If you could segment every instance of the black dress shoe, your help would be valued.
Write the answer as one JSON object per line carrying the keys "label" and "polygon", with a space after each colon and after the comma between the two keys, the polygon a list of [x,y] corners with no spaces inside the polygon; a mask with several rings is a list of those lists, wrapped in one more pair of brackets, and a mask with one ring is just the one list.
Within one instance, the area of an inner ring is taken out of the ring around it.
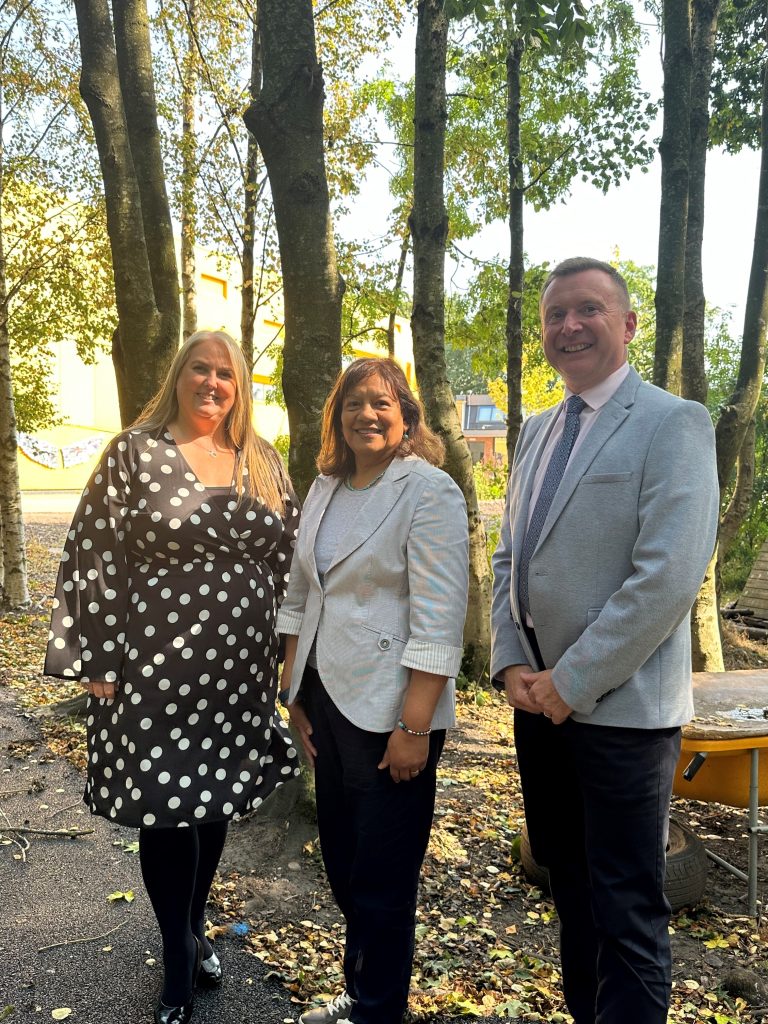
{"label": "black dress shoe", "polygon": [[191,1019],[193,1011],[193,998],[189,1000],[190,1001],[182,1006],[167,1006],[161,1001],[159,1001],[154,1013],[154,1020],[155,1024],[187,1024]]}
{"label": "black dress shoe", "polygon": [[223,973],[221,965],[217,956],[214,951],[207,959],[202,960],[197,980],[198,986],[210,988],[217,988],[222,984],[223,978]]}
{"label": "black dress shoe", "polygon": [[[193,994],[183,1006],[168,1006],[159,1000],[154,1013],[154,1024],[187,1024],[192,1018],[194,1003]],[[195,935],[196,956],[192,979],[193,991],[201,972],[202,966],[203,947],[199,939]]]}

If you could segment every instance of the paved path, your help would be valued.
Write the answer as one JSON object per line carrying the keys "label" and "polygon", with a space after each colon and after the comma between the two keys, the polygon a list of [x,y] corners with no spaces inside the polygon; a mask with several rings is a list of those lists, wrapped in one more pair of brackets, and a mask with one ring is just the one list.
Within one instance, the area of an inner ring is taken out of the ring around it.
{"label": "paved path", "polygon": [[[0,1019],[10,1023],[51,1021],[54,1008],[70,1007],[70,1024],[149,1024],[161,982],[160,938],[140,877],[138,855],[126,852],[121,844],[135,841],[137,833],[90,815],[81,802],[82,776],[67,763],[52,756],[40,738],[35,720],[24,717],[14,704],[13,690],[0,686],[0,829],[10,823],[27,827],[94,829],[93,834],[78,839],[27,836],[30,845],[24,861],[16,844],[5,844],[10,833],[0,835]],[[282,987],[262,980],[265,968],[233,937],[215,941],[227,975],[219,992],[201,992],[196,1002],[194,1024],[278,1024],[297,1015]],[[108,902],[107,895],[119,890],[136,892],[133,903]],[[75,944],[73,940],[102,935],[116,928],[109,936]],[[54,943],[71,943],[51,949],[42,949]]]}
{"label": "paved path", "polygon": [[80,496],[80,492],[72,491],[23,491],[21,497],[22,511],[25,520],[44,523],[53,521],[68,524],[77,506]]}

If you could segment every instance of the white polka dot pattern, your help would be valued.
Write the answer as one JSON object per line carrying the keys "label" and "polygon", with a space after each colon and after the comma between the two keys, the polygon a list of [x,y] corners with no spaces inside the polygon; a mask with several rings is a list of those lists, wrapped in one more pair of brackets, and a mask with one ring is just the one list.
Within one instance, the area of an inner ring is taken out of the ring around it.
{"label": "white polka dot pattern", "polygon": [[283,520],[259,502],[202,487],[168,434],[132,430],[117,436],[107,447],[85,491],[69,531],[58,576],[45,672],[58,677],[118,681],[118,693],[114,702],[89,698],[87,717],[89,763],[85,799],[93,812],[134,827],[169,827],[238,817],[261,803],[274,788],[298,772],[298,758],[287,731],[274,711],[277,669],[276,612],[284,596],[299,516],[297,498],[289,493]]}

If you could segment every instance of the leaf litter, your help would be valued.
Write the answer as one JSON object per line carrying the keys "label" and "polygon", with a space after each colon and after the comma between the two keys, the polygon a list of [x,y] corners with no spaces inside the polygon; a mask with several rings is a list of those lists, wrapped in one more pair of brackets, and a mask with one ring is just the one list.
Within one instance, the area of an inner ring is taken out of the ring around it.
{"label": "leaf litter", "polygon": [[[529,1021],[570,1021],[561,997],[556,916],[550,898],[524,877],[519,858],[522,809],[509,710],[501,699],[470,688],[459,700],[460,726],[452,733],[441,763],[434,827],[423,871],[417,919],[417,943],[409,1012],[412,1021],[426,1021],[435,1016],[498,1016]],[[298,852],[290,851],[283,865],[272,847],[252,842],[235,867],[227,863],[213,887],[211,938],[227,933],[236,937],[289,992],[291,1000],[302,1006],[328,1000],[342,989],[343,923],[324,880],[316,839],[311,835]],[[724,990],[722,980],[732,968],[745,968],[768,983],[767,923],[746,917],[744,884],[713,865],[702,905],[676,913],[672,920],[673,990],[670,1024],[751,1024],[765,1019],[768,1006],[751,1005]],[[64,526],[30,523],[28,550],[32,607],[23,614],[0,618],[0,683],[18,690],[21,703],[31,710],[79,695],[79,684],[43,678],[40,673],[48,627],[48,610]],[[717,853],[746,868],[746,818],[743,810],[676,799],[674,811]],[[64,756],[82,770],[85,764],[85,732],[80,719],[49,716],[41,722],[51,754]],[[731,667],[764,666],[765,652],[731,639],[726,655]],[[765,853],[761,852],[759,873],[762,896],[768,875]],[[129,898],[133,893],[112,893],[111,899]]]}

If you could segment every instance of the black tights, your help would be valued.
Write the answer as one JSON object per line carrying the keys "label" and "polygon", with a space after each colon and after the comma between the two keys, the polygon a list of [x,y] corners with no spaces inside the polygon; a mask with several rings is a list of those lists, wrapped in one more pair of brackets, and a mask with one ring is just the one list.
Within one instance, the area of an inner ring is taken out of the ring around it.
{"label": "black tights", "polygon": [[203,957],[211,956],[212,948],[205,936],[205,905],[226,839],[228,822],[223,821],[180,828],[162,828],[140,829],[140,859],[143,879],[159,925],[163,942],[164,986],[161,998],[166,1005],[181,1006],[189,1000],[194,980],[192,976],[196,957],[195,936],[203,944]]}

